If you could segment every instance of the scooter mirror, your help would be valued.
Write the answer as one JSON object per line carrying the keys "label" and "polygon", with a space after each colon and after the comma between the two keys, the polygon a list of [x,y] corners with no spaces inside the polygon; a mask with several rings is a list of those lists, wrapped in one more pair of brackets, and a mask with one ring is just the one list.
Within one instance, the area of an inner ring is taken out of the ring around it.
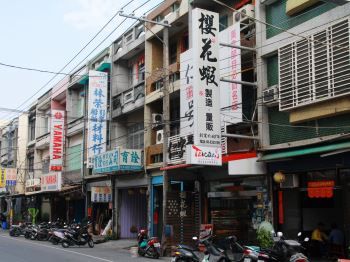
{"label": "scooter mirror", "polygon": [[309,240],[309,238],[307,236],[304,240],[304,242],[308,242]]}
{"label": "scooter mirror", "polygon": [[283,233],[281,232],[277,232],[277,237],[283,237]]}
{"label": "scooter mirror", "polygon": [[195,236],[191,238],[194,240],[198,240],[198,237]]}
{"label": "scooter mirror", "polygon": [[299,237],[303,234],[300,232],[296,235]]}

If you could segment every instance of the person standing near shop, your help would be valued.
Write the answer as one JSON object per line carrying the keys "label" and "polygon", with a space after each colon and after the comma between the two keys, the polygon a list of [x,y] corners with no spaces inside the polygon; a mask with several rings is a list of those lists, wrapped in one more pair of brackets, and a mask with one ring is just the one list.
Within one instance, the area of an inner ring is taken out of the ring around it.
{"label": "person standing near shop", "polygon": [[321,221],[313,231],[311,236],[312,244],[314,252],[314,255],[321,255],[322,257],[326,256],[327,252],[327,245],[326,247],[327,236],[324,232],[324,225]]}
{"label": "person standing near shop", "polygon": [[336,223],[332,223],[331,228],[332,226],[332,229],[328,237],[330,245],[330,253],[339,257],[343,257],[344,255],[344,236],[343,232],[339,229]]}

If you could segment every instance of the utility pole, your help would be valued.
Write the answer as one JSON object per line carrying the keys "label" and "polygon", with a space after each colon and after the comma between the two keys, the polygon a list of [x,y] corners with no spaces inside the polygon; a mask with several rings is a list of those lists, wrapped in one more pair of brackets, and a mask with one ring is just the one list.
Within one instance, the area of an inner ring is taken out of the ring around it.
{"label": "utility pole", "polygon": [[[168,48],[169,44],[169,34],[168,27],[164,27],[163,32],[163,68],[165,72],[165,76],[163,81],[163,167],[167,167],[167,150],[168,140],[170,133],[170,128],[169,124],[170,118],[170,113],[169,90],[169,52]],[[162,209],[163,213],[163,227],[162,238],[163,248],[166,241],[165,231],[167,223],[167,216],[166,211],[169,187],[169,179],[168,175],[167,170],[163,170],[163,205]],[[167,21],[162,21],[167,24]]]}

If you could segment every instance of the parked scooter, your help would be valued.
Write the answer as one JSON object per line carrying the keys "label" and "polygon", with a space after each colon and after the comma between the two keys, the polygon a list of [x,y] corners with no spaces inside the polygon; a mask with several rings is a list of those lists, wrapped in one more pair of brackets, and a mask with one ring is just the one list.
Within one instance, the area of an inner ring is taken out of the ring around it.
{"label": "parked scooter", "polygon": [[20,225],[13,225],[11,226],[9,231],[9,235],[13,237],[18,237],[22,235],[24,236],[26,232],[26,224],[22,223],[18,224]]}
{"label": "parked scooter", "polygon": [[141,229],[138,234],[137,238],[138,242],[138,254],[141,256],[147,256],[158,259],[160,256],[160,243],[158,238],[157,237],[153,237],[149,238],[146,229]]}
{"label": "parked scooter", "polygon": [[79,246],[83,246],[87,244],[90,248],[94,248],[94,243],[92,237],[88,232],[88,228],[89,224],[88,224],[82,228],[79,225],[74,228],[71,228],[64,232],[63,231],[64,237],[61,241],[62,247],[67,248],[70,246],[75,246],[75,245]]}

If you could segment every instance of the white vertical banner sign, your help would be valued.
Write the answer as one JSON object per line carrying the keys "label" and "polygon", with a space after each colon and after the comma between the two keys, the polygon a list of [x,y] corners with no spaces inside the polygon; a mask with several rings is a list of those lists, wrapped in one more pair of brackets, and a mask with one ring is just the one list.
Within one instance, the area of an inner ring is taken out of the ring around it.
{"label": "white vertical banner sign", "polygon": [[192,50],[193,58],[193,88],[194,110],[194,144],[198,146],[210,146],[221,147],[220,105],[220,80],[219,57],[219,14],[201,9],[197,8],[192,11],[192,18],[193,46]]}
{"label": "white vertical banner sign", "polygon": [[194,112],[193,89],[193,75],[194,71],[193,66],[193,59],[192,48],[180,54],[180,77],[181,81],[180,94],[180,135],[185,136],[191,134],[193,134],[194,130]]}
{"label": "white vertical banner sign", "polygon": [[50,147],[50,170],[53,171],[62,171],[63,161],[64,139],[65,136],[64,131],[64,121],[65,111],[63,110],[52,110],[51,124]]}
{"label": "white vertical banner sign", "polygon": [[[226,125],[242,122],[242,102],[241,85],[235,83],[221,82],[220,89],[220,103],[222,110],[221,118],[223,128]],[[228,79],[241,81],[241,50],[237,48],[223,47],[219,50],[220,64],[220,75]],[[234,45],[240,45],[240,23],[235,23],[235,24],[224,30],[220,32],[220,42],[227,43]]]}
{"label": "white vertical banner sign", "polygon": [[94,156],[106,152],[106,142],[107,110],[107,93],[108,77],[107,73],[97,71],[89,70],[89,81],[88,104],[88,138],[87,143],[88,151],[88,166],[92,168],[93,158]]}

